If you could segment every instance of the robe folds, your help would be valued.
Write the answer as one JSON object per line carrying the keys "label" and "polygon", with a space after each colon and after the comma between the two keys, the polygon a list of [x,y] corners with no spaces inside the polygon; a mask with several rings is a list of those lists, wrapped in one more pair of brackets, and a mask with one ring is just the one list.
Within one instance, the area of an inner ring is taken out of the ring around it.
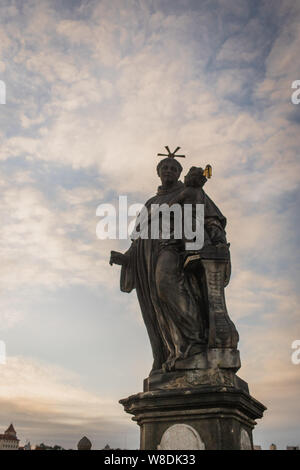
{"label": "robe folds", "polygon": [[[143,239],[139,238],[133,240],[127,254],[128,263],[121,268],[121,291],[130,293],[135,288],[143,318],[149,337],[152,349],[154,361],[152,369],[152,373],[159,370],[173,370],[176,360],[201,352],[207,343],[208,321],[203,288],[194,274],[185,272],[183,268],[183,262],[185,254],[185,246],[182,240]],[[150,214],[151,204],[162,204],[171,202],[184,189],[184,184],[180,181],[170,189],[158,188],[157,194],[146,202],[145,206]],[[200,189],[203,202],[205,219],[216,220],[224,231],[226,224],[226,219],[213,202],[202,189]],[[208,237],[206,233],[205,243],[209,243]]]}

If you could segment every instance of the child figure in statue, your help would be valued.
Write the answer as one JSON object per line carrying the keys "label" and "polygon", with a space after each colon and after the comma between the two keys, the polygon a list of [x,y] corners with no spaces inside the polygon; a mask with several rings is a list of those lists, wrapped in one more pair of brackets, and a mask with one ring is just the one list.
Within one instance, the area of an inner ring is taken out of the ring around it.
{"label": "child figure in statue", "polygon": [[[184,179],[184,187],[181,192],[174,197],[169,203],[169,206],[177,203],[182,205],[187,204],[195,205],[196,204],[204,204],[204,246],[209,245],[216,245],[218,246],[227,244],[226,237],[226,233],[224,229],[226,224],[226,220],[219,210],[218,210],[216,218],[216,206],[202,189],[207,180],[206,176],[204,174],[204,170],[200,167],[191,167]],[[193,209],[193,230],[196,227],[195,222],[195,212]],[[214,213],[212,218],[211,211],[213,204]]]}

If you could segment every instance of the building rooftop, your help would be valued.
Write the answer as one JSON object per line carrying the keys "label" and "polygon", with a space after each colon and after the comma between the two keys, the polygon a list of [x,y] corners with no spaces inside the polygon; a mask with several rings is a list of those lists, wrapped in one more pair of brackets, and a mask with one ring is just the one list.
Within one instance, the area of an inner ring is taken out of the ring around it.
{"label": "building rooftop", "polygon": [[9,427],[7,429],[4,434],[0,434],[0,440],[4,440],[19,441],[19,439],[17,439],[16,432],[12,423],[11,423]]}

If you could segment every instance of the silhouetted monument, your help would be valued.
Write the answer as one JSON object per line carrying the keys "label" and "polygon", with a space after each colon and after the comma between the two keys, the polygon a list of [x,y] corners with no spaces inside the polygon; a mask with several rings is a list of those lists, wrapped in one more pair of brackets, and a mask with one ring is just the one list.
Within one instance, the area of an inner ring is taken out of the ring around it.
{"label": "silhouetted monument", "polygon": [[144,392],[119,401],[127,412],[132,414],[141,428],[141,449],[253,449],[252,432],[256,419],[262,417],[265,407],[250,396],[247,383],[235,375],[241,364],[237,346],[239,338],[237,331],[227,312],[224,291],[230,280],[231,266],[229,246],[226,239],[226,219],[216,205],[203,190],[204,184],[211,175],[211,167],[207,164],[206,169],[191,167],[182,184],[179,180],[182,169],[181,165],[175,158],[178,147],[172,154],[167,146],[168,155],[156,165],[161,182],[156,195],[146,202],[146,220],[150,228],[154,216],[153,205],[181,205],[183,220],[187,204],[192,208],[190,215],[193,228],[197,227],[196,214],[197,205],[204,205],[204,242],[201,249],[187,249],[187,243],[194,241],[184,233],[180,238],[176,237],[175,217],[170,217],[170,236],[166,239],[160,224],[157,238],[142,236],[142,224],[137,224],[136,231],[140,236],[135,237],[127,253],[111,252],[110,264],[121,264],[121,290],[128,293],[135,289],[151,344],[154,362],[148,378],[144,380]]}

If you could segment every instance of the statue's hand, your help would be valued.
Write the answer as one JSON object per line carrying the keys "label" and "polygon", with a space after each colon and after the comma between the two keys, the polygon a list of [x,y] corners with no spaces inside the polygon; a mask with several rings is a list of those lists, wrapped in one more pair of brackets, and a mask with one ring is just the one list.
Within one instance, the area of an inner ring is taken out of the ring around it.
{"label": "statue's hand", "polygon": [[109,264],[111,265],[115,264],[122,265],[122,266],[127,264],[128,262],[128,257],[125,255],[119,252],[113,251],[111,251],[111,254]]}

